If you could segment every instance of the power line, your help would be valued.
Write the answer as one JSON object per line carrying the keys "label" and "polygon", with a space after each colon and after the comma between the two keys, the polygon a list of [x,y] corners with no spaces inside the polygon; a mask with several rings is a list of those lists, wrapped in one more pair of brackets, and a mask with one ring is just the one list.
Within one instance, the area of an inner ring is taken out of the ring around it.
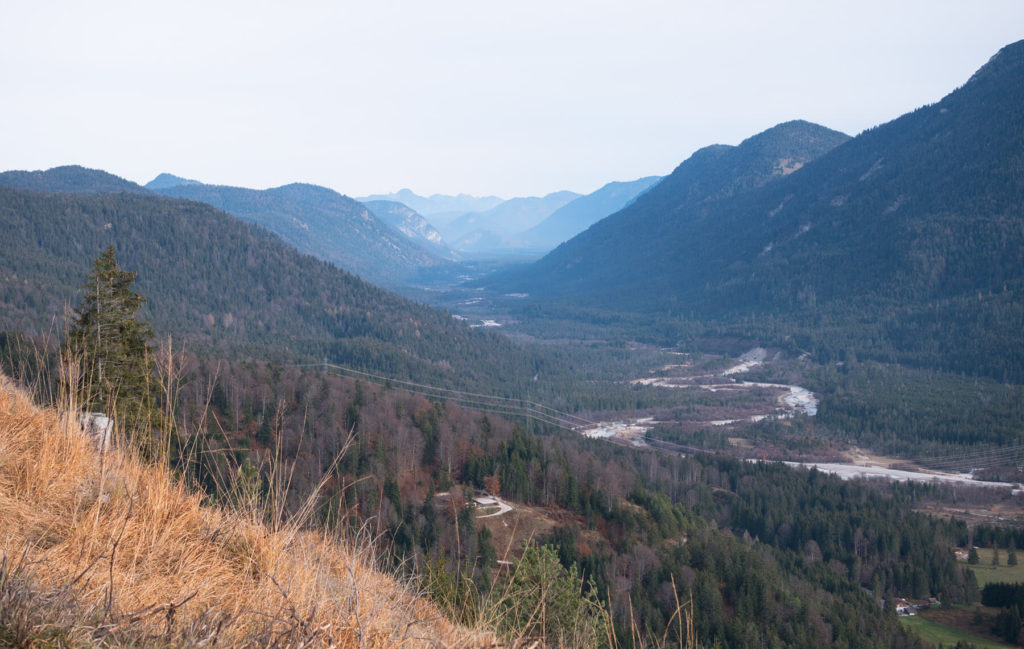
{"label": "power line", "polygon": [[[528,421],[532,418],[546,424],[577,433],[584,429],[598,426],[597,422],[527,399],[521,399],[471,392],[405,380],[324,362],[316,364],[299,364],[294,367],[319,367],[343,376],[365,380],[379,384],[400,386],[405,391],[434,399],[451,402],[461,407],[506,417],[521,417]],[[906,460],[934,468],[963,472],[1011,463],[1018,464],[1024,462],[1024,443],[1013,446],[994,448],[968,453],[960,453],[912,458]],[[668,443],[658,439],[654,444],[647,438],[648,445],[678,452],[702,452],[699,448]]]}
{"label": "power line", "polygon": [[533,418],[549,425],[555,426],[571,432],[577,432],[582,428],[596,426],[597,424],[584,418],[526,399],[520,399],[470,392],[404,380],[324,362],[316,364],[299,364],[294,367],[318,367],[341,375],[370,381],[382,385],[396,385],[409,392],[441,400],[450,401],[461,407],[503,416]]}

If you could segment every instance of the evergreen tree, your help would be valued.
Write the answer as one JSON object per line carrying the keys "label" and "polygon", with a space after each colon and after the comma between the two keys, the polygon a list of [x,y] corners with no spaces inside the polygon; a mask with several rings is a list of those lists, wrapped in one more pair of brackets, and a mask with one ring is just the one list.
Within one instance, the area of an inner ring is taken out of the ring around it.
{"label": "evergreen tree", "polygon": [[112,245],[97,258],[83,287],[84,295],[68,334],[67,349],[81,364],[81,380],[87,389],[85,403],[87,407],[121,419],[123,424],[143,422],[153,414],[153,365],[152,350],[147,342],[153,335],[150,325],[137,319],[136,314],[145,300],[131,288],[137,273],[119,268]]}
{"label": "evergreen tree", "polygon": [[531,544],[526,547],[511,576],[510,582],[501,601],[503,612],[500,623],[505,633],[512,637],[537,636],[554,646],[595,646],[605,637],[603,606],[597,598],[593,584],[583,578],[576,563],[567,570],[559,561],[557,550],[549,545],[538,546]]}
{"label": "evergreen tree", "polygon": [[979,556],[976,547],[972,546],[969,550],[967,563],[970,565],[977,565],[979,562]]}

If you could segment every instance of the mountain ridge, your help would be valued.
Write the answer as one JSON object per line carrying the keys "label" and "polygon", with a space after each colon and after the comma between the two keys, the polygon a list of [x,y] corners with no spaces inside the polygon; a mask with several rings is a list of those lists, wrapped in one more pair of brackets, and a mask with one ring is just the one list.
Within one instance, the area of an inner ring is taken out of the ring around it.
{"label": "mountain ridge", "polygon": [[[504,291],[530,292],[535,299],[618,311],[630,309],[688,321],[718,321],[748,332],[769,330],[835,358],[846,346],[880,359],[890,359],[1011,380],[1024,377],[1024,314],[1024,221],[1019,210],[1024,198],[1024,41],[1006,46],[963,85],[936,102],[859,134],[788,174],[753,188],[730,181],[709,184],[701,177],[682,178],[685,163],[640,200],[563,245],[516,278],[496,278],[492,285]],[[721,159],[723,149],[712,147],[694,155]]]}
{"label": "mountain ridge", "polygon": [[592,224],[624,207],[663,178],[659,176],[650,176],[630,181],[613,181],[590,193],[574,199],[551,214],[542,221],[519,235],[526,246],[551,249],[586,229]]}
{"label": "mountain ridge", "polygon": [[151,191],[133,182],[101,170],[88,168],[78,165],[65,165],[43,170],[29,171],[13,170],[0,173],[0,185],[20,189],[61,193],[101,194],[126,192],[130,193],[147,194]]}
{"label": "mountain ridge", "polygon": [[[375,201],[390,201],[399,202],[427,217],[436,217],[440,215],[460,214],[478,211],[485,211],[497,206],[506,200],[496,196],[486,196],[480,197],[462,193],[455,195],[433,194],[429,196],[421,196],[406,187],[398,191],[387,194],[376,194],[357,198],[360,202]],[[444,218],[440,221],[447,222],[450,218]]]}
{"label": "mountain ridge", "polygon": [[200,201],[271,230],[303,252],[338,265],[377,284],[396,285],[425,267],[436,266],[447,262],[379,219],[362,204],[329,188],[306,183],[294,183],[263,190],[195,183],[177,185],[156,189],[160,195]]}
{"label": "mountain ridge", "polygon": [[[98,254],[113,244],[122,268],[137,272],[136,288],[147,300],[140,312],[160,337],[172,335],[195,350],[213,351],[234,357],[265,356],[269,348],[273,358],[328,359],[348,366],[458,385],[503,382],[498,367],[530,363],[520,348],[497,334],[473,330],[447,313],[399,297],[329,263],[301,253],[266,229],[243,221],[203,203],[151,194],[59,194],[0,187],[0,224],[10,243],[0,250],[0,329],[45,332],[70,304],[78,303],[82,283]],[[520,368],[515,375],[526,376],[529,370]]]}
{"label": "mountain ridge", "polygon": [[[634,240],[642,235],[657,241],[670,234],[678,219],[697,219],[706,204],[749,188],[760,186],[795,171],[792,166],[825,154],[850,136],[807,122],[797,120],[783,123],[746,139],[737,146],[714,144],[697,150],[671,173],[628,206],[596,223],[525,270],[497,276],[490,281],[507,290],[535,293],[545,284],[545,295],[574,293],[584,289],[581,268],[596,274],[595,285],[605,286],[622,277],[623,269],[605,262],[604,257],[618,254],[621,242]],[[566,278],[566,286],[551,286],[551,274],[559,273]],[[626,273],[634,278],[636,273]]]}
{"label": "mountain ridge", "polygon": [[511,236],[530,228],[564,205],[581,196],[565,189],[541,196],[517,197],[509,199],[486,211],[467,213],[444,226],[441,231],[449,240],[456,241],[477,230],[491,231],[500,236]]}

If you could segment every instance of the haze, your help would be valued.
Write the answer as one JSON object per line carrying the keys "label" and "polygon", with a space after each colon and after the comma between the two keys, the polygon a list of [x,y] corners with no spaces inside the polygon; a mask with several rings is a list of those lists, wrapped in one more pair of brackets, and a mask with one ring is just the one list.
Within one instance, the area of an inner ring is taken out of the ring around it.
{"label": "haze", "polygon": [[495,3],[475,1],[339,3],[188,2],[154,5],[133,2],[8,4],[0,29],[0,169],[39,169],[71,163],[104,169],[144,184],[162,170],[212,183],[265,187],[296,181],[314,182],[355,196],[409,187],[420,193],[538,195],[561,189],[590,192],[606,182],[666,173],[697,148],[714,142],[733,143],[784,120],[800,118],[853,134],[938,98],[964,81],[1000,47],[1023,36],[1024,3],[1016,2],[864,2],[842,6],[818,2],[536,2]]}

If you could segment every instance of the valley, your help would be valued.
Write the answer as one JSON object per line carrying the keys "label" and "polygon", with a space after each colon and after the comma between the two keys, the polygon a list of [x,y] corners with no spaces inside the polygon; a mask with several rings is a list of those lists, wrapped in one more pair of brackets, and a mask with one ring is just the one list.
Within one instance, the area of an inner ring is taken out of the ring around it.
{"label": "valley", "polygon": [[[1011,642],[1023,640],[1024,586],[992,587],[997,574],[1018,583],[1021,575],[995,566],[1024,544],[1024,221],[1024,46],[1012,43],[941,100],[853,136],[802,120],[785,121],[732,144],[709,144],[687,156],[669,175],[610,182],[587,194],[562,189],[510,198],[395,192],[355,199],[325,186],[297,182],[259,190],[162,175],[143,186],[102,171],[73,166],[0,173],[0,398],[52,421],[79,421],[81,413],[102,412],[116,422],[115,449],[142,467],[157,466],[192,505],[233,511],[260,529],[350,539],[454,624],[495,634],[492,646],[643,649],[677,647],[924,649],[940,623],[964,627],[967,608],[1003,593],[978,616]],[[93,565],[108,562],[109,585],[96,572],[81,595],[114,597],[114,563],[126,561],[113,537],[92,543]],[[248,546],[222,550],[242,576],[290,601],[272,566],[250,571]],[[24,545],[56,557],[72,556],[70,541],[25,525]],[[896,620],[897,601],[936,603],[927,625]],[[557,631],[538,630],[510,602],[518,597],[558,622]],[[103,485],[85,506],[78,484],[63,493],[70,507],[104,507]],[[132,603],[173,612],[189,595],[176,592],[166,603]],[[964,558],[980,550],[993,567],[984,575]],[[16,518],[1,491],[0,530]],[[101,623],[132,618],[107,603]],[[116,488],[128,522],[135,494]],[[588,640],[564,640],[585,626]],[[81,484],[95,480],[84,461]],[[292,608],[286,624],[304,624]]]}

